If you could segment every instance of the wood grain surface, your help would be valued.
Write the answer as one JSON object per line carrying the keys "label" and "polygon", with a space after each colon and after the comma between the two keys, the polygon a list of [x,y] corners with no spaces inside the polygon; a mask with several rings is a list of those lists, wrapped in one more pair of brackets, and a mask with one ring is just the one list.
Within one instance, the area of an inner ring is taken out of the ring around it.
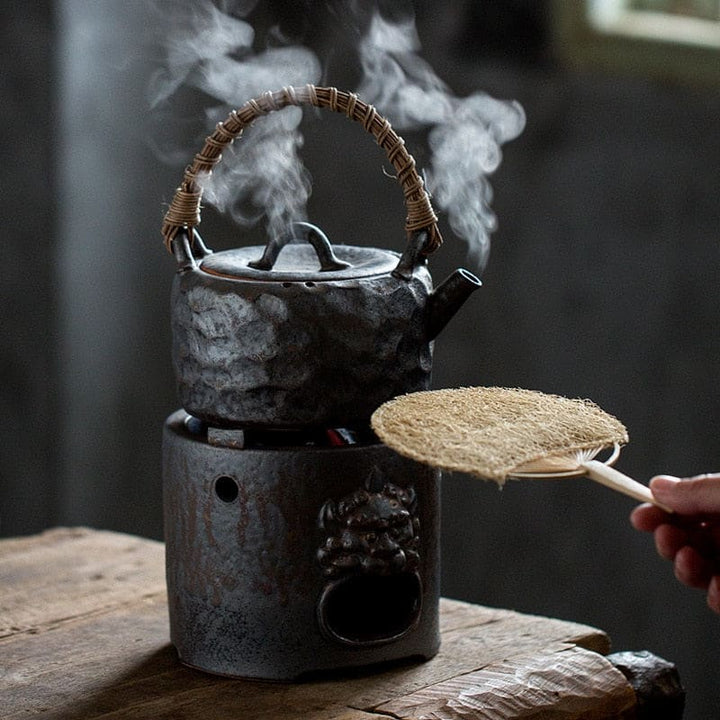
{"label": "wood grain surface", "polygon": [[47,720],[160,720],[257,719],[368,720],[391,717],[404,720],[509,719],[562,720],[633,717],[636,696],[621,673],[604,657],[610,643],[604,632],[584,625],[443,599],[441,603],[442,648],[432,661],[289,684],[219,678],[180,665],[169,641],[162,543],[113,532],[60,528],[34,536],[0,541],[0,716],[5,720],[40,718]]}

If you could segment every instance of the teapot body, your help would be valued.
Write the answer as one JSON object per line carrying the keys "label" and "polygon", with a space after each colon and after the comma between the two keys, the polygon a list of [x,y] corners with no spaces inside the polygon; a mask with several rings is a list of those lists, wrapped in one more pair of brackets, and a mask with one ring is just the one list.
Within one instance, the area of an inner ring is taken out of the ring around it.
{"label": "teapot body", "polygon": [[[173,363],[182,406],[191,414],[213,425],[243,427],[349,426],[365,422],[379,405],[396,395],[430,388],[433,343],[427,337],[426,308],[433,284],[425,264],[419,264],[403,278],[391,272],[400,257],[396,253],[340,245],[335,247],[338,258],[350,261],[354,271],[305,272],[299,269],[314,255],[307,245],[288,245],[283,253],[291,272],[277,266],[271,274],[248,269],[248,258],[257,257],[264,249],[250,247],[212,254],[177,273],[172,288]],[[375,253],[371,263],[362,263],[367,253]]]}

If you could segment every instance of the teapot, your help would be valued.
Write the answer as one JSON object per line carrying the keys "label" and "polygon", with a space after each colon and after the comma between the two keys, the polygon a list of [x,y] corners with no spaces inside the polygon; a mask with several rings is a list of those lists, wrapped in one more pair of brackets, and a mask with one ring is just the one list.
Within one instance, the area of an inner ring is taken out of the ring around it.
{"label": "teapot", "polygon": [[[430,388],[433,341],[462,304],[481,283],[470,271],[458,269],[434,291],[426,257],[442,244],[435,213],[411,155],[386,119],[352,93],[310,85],[267,93],[246,103],[218,125],[188,168],[165,217],[163,233],[167,247],[173,252],[178,265],[172,288],[172,359],[181,402],[187,412],[213,426],[246,428],[351,427],[367,423],[372,412],[386,400],[402,394]],[[220,152],[260,116],[289,106],[307,104],[346,114],[372,134],[395,168],[405,196],[407,242],[403,252],[332,243],[318,226],[304,222],[294,223],[285,235],[271,238],[266,245],[211,252],[195,230],[200,220],[201,178],[221,159]]]}

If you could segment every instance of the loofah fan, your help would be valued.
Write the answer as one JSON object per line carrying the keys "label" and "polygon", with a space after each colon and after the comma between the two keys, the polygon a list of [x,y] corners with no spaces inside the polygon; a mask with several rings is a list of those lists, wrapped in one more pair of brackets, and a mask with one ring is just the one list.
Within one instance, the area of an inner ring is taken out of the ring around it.
{"label": "loofah fan", "polygon": [[[644,502],[658,504],[648,488],[610,467],[619,454],[620,446],[628,441],[627,431],[621,422],[589,400],[572,399],[529,390],[492,387],[471,387],[412,393],[390,400],[376,410],[371,419],[373,430],[384,443],[402,455],[444,470],[465,472],[503,484],[508,478],[552,478],[585,476]],[[603,462],[594,459],[601,451],[613,448],[611,456]]]}

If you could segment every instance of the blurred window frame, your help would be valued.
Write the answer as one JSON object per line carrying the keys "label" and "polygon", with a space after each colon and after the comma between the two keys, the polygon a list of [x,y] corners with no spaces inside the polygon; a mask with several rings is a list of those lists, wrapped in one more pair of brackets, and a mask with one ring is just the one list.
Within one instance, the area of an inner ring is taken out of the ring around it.
{"label": "blurred window frame", "polygon": [[[692,3],[669,0],[665,3],[627,0],[552,0],[553,45],[556,58],[565,65],[575,69],[610,71],[693,84],[720,85],[720,19],[698,17],[679,13],[682,4],[689,13]],[[637,9],[640,5],[649,6],[654,4],[667,6],[668,10]]]}

